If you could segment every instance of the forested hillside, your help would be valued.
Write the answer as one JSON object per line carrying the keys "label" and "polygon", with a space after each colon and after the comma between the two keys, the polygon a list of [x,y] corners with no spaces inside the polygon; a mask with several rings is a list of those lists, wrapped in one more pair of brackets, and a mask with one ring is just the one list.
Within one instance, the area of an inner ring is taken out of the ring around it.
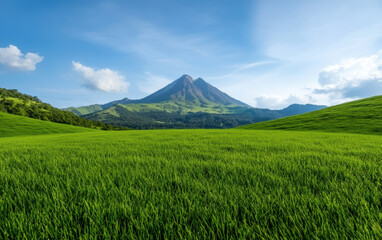
{"label": "forested hillside", "polygon": [[2,88],[0,88],[0,112],[4,112],[17,115],[48,121],[67,124],[75,126],[107,130],[116,129],[124,129],[120,127],[115,127],[109,124],[102,123],[102,122],[85,119],[78,116],[73,113],[60,110],[46,103],[44,103],[36,97],[21,93],[14,89],[10,90]]}

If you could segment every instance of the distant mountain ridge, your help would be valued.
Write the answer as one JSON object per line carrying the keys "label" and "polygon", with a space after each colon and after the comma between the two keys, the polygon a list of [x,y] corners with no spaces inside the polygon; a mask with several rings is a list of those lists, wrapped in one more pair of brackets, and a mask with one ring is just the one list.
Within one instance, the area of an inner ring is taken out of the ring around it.
{"label": "distant mountain ridge", "polygon": [[289,116],[301,114],[318,110],[325,108],[327,107],[323,105],[304,104],[292,104],[285,108],[280,110],[275,110],[277,111],[284,116]]}
{"label": "distant mountain ridge", "polygon": [[238,100],[231,97],[205,81],[201,78],[194,79],[190,76],[185,74],[173,82],[144,98],[137,100],[131,100],[127,98],[110,102],[102,105],[98,104],[76,108],[69,108],[65,109],[88,119],[101,121],[106,123],[123,126],[142,129],[159,128],[228,128],[257,122],[270,120],[321,109],[327,106],[310,105],[312,104],[303,105],[295,104],[281,110],[274,110],[254,108]]}

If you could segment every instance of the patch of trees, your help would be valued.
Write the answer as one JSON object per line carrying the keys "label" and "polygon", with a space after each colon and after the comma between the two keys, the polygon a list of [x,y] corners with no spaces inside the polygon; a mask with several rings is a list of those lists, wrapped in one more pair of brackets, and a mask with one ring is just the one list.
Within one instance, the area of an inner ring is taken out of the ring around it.
{"label": "patch of trees", "polygon": [[120,126],[113,126],[109,124],[98,121],[91,120],[82,118],[70,112],[63,111],[52,106],[46,103],[41,102],[37,97],[32,96],[20,93],[16,89],[8,90],[0,87],[0,111],[22,116],[53,122],[67,124],[77,126],[106,130],[117,130],[128,129]]}

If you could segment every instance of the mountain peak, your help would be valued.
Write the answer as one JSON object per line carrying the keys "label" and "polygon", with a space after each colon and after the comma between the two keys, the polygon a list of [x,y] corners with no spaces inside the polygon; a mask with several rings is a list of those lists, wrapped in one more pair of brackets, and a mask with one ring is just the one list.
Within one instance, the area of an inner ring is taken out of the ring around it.
{"label": "mountain peak", "polygon": [[207,82],[203,79],[199,77],[200,78],[195,79],[194,82],[195,84],[200,83],[198,84],[202,83],[207,84]]}
{"label": "mountain peak", "polygon": [[157,103],[165,101],[186,101],[192,103],[198,102],[203,103],[212,102],[216,104],[227,105],[234,105],[246,107],[250,107],[248,105],[237,100],[227,95],[205,81],[201,78],[194,80],[190,75],[184,74],[179,78],[165,87],[150,95],[138,101],[138,102],[143,103]]}
{"label": "mountain peak", "polygon": [[189,75],[185,74],[181,76],[178,80],[183,80],[194,81],[194,79]]}

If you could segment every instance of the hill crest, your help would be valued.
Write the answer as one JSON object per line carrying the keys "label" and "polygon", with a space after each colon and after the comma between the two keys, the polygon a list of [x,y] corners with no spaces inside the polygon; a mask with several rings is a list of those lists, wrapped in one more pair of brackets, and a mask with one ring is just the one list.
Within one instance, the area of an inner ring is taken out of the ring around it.
{"label": "hill crest", "polygon": [[382,96],[374,96],[376,97],[367,98],[345,103],[315,111],[294,116],[279,119],[270,121],[251,124],[238,127],[244,129],[256,129],[285,130],[309,131],[340,132],[355,133],[370,134],[382,134]]}

